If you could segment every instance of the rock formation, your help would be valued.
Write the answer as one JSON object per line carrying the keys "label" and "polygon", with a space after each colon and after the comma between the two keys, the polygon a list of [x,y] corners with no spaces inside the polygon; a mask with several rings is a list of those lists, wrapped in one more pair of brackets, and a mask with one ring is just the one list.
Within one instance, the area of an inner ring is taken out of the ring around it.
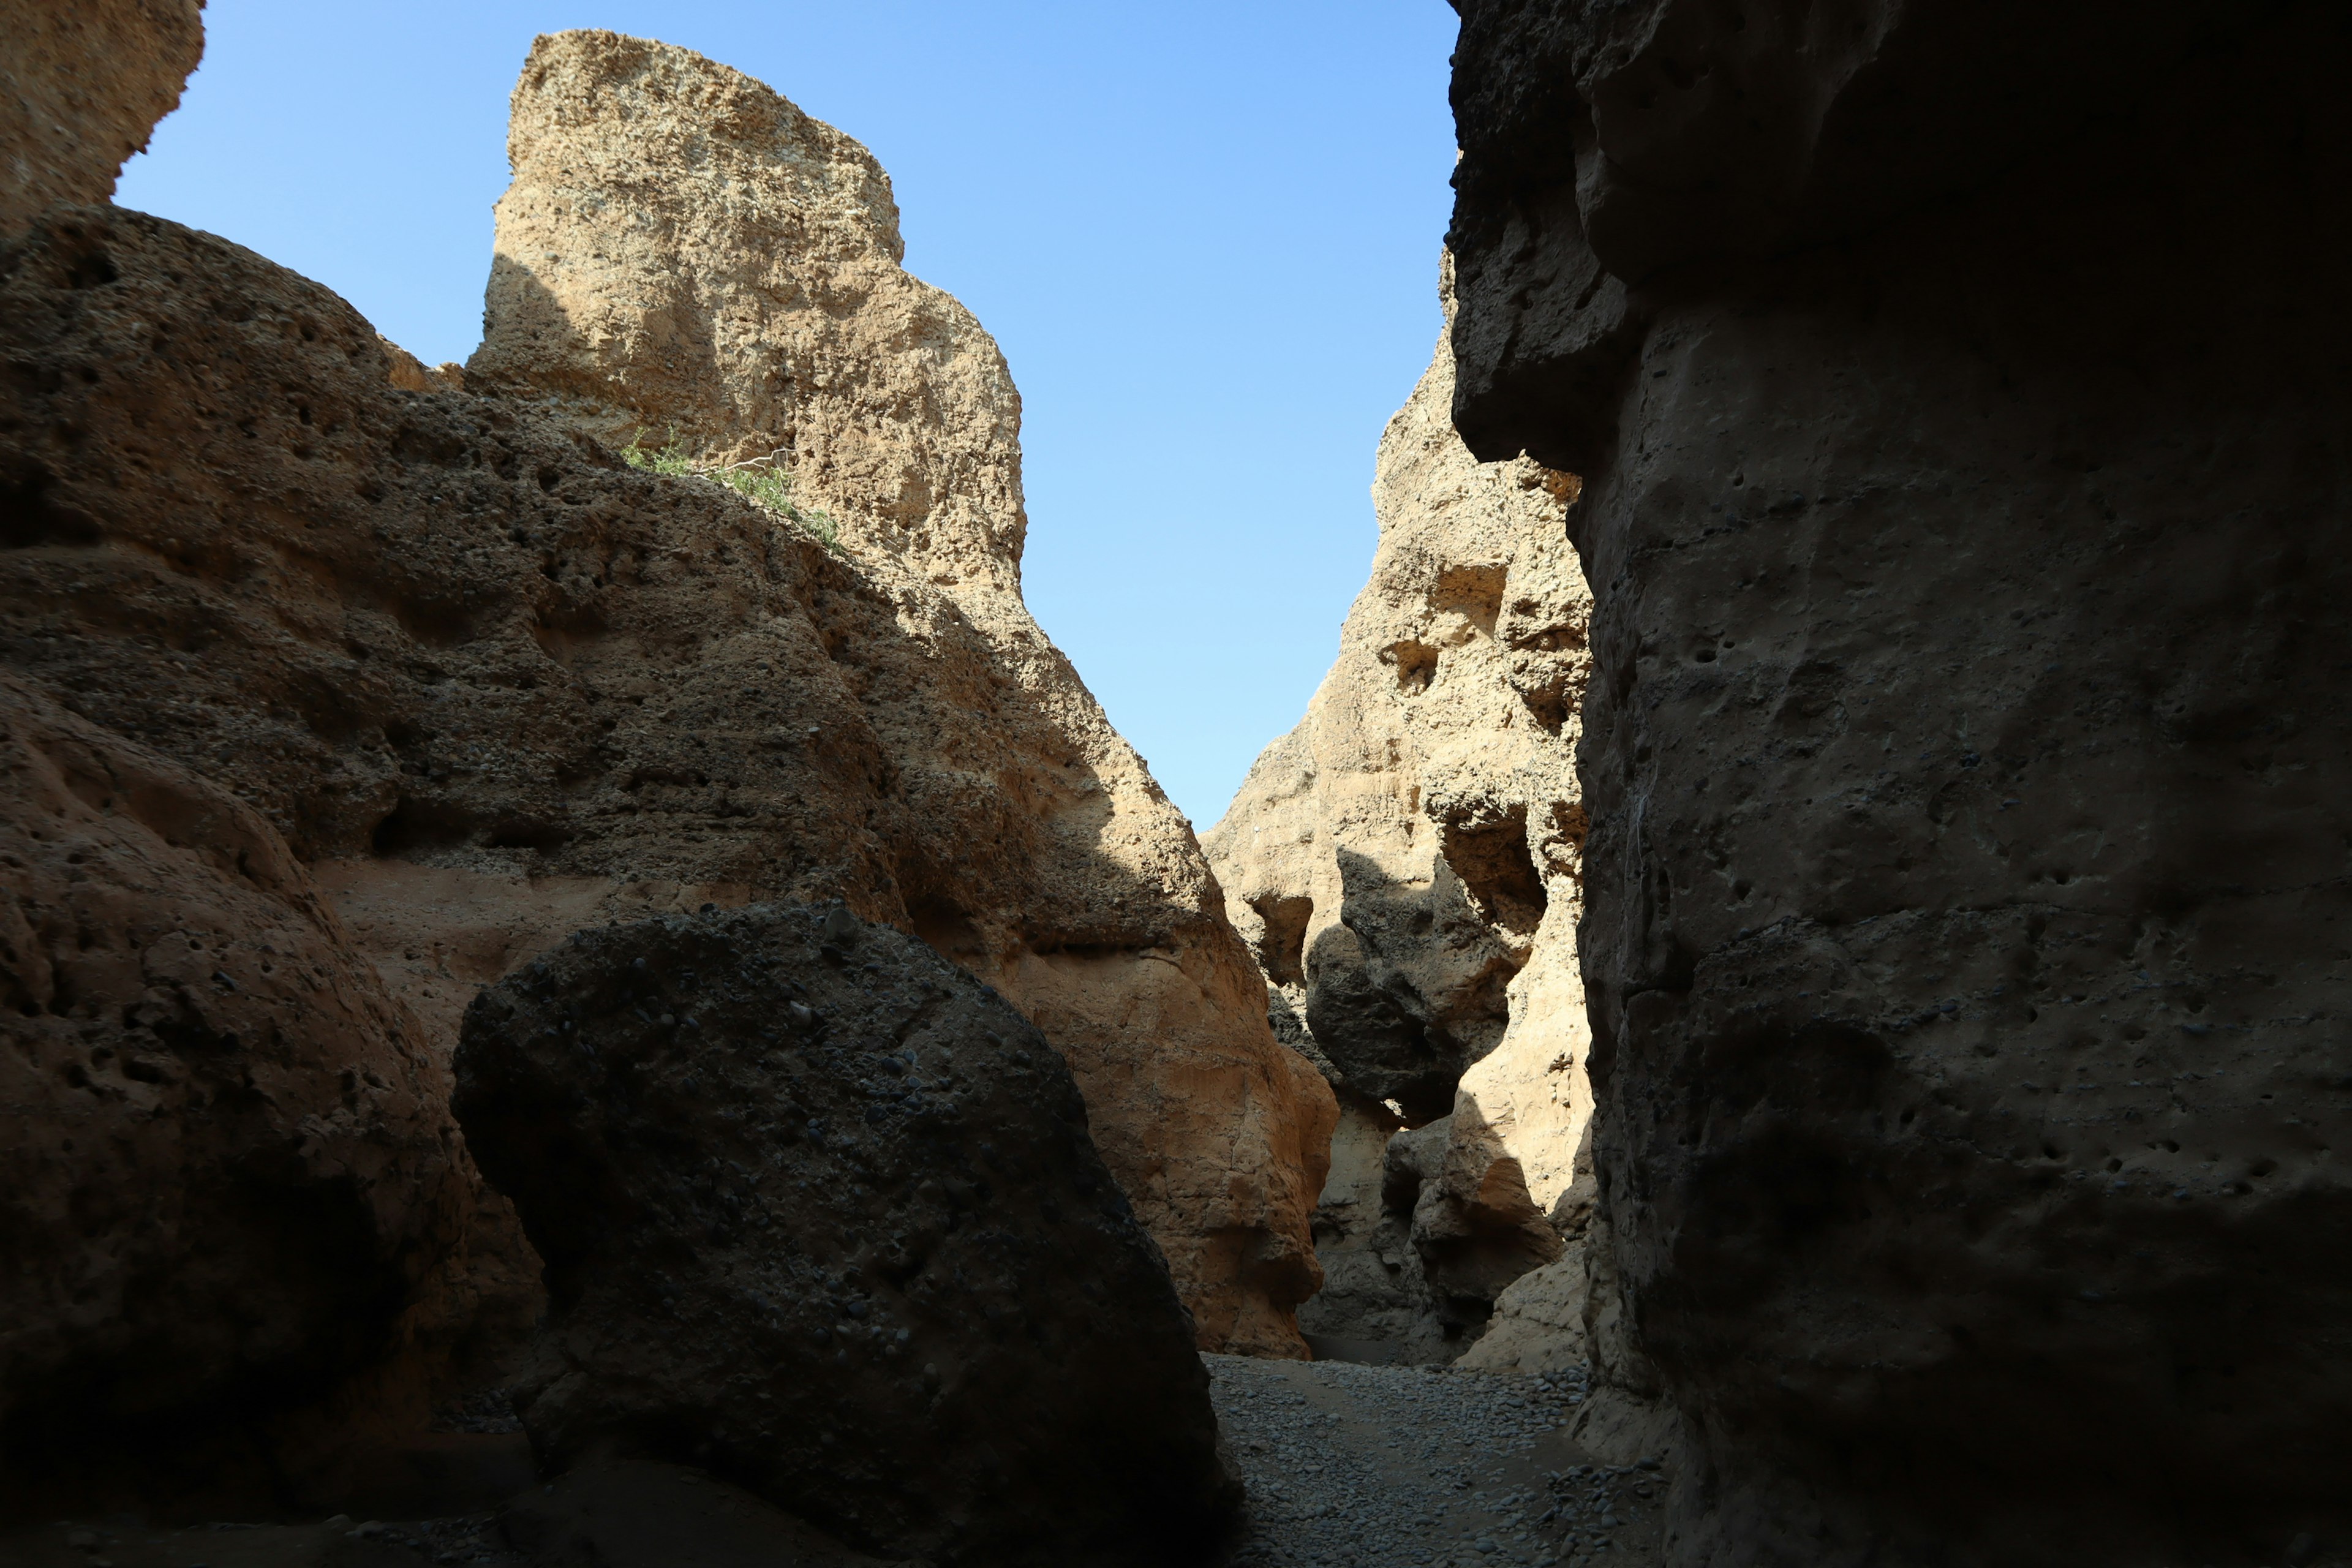
{"label": "rock formation", "polygon": [[303,1413],[383,1363],[400,1343],[446,1327],[466,1208],[460,1154],[445,1139],[447,1068],[353,944],[279,834],[236,795],[135,741],[81,720],[28,684],[0,676],[0,993],[8,1135],[0,1144],[7,1313],[0,1342],[2,1507],[33,1505],[44,1476],[64,1471],[118,1501],[153,1481],[140,1463],[193,1408],[225,1408],[190,1482],[231,1485],[268,1468],[272,1447],[300,1433]]}
{"label": "rock formation", "polygon": [[[1327,1089],[1263,1025],[1257,977],[1233,935],[1192,831],[1020,602],[1019,400],[996,344],[955,300],[906,274],[889,181],[865,148],[752,79],[686,50],[595,30],[540,38],[516,88],[509,150],[516,180],[501,201],[484,342],[467,368],[469,384],[530,405],[608,445],[676,442],[709,464],[773,457],[797,503],[828,517],[849,557],[892,605],[910,656],[960,646],[970,674],[942,691],[940,668],[907,656],[889,679],[857,681],[917,839],[838,888],[865,914],[907,926],[1000,990],[1043,1028],[1079,1077],[1105,1155],[1160,1241],[1209,1348],[1297,1354],[1292,1309],[1320,1283],[1307,1228],[1333,1113]],[[873,658],[827,644],[836,660]]]}
{"label": "rock formation", "polygon": [[1266,749],[1204,847],[1267,979],[1276,1027],[1324,1068],[1342,1096],[1342,1126],[1316,1230],[1328,1283],[1300,1321],[1340,1352],[1447,1360],[1478,1331],[1499,1289],[1580,1236],[1591,1202],[1580,984],[1573,957],[1582,816],[1572,775],[1589,599],[1559,522],[1574,480],[1524,460],[1479,464],[1450,429],[1453,360],[1443,340],[1432,367],[1382,437],[1373,491],[1381,534],[1370,580],[1343,626],[1340,653],[1298,727]]}
{"label": "rock formation", "polygon": [[0,37],[7,40],[0,63],[0,238],[15,234],[51,205],[100,203],[111,198],[121,166],[132,153],[144,150],[154,123],[178,105],[185,80],[203,54],[202,0],[0,0]]}
{"label": "rock formation", "polygon": [[2344,254],[2352,119],[2335,79],[2352,26],[2331,6],[1700,5],[1675,0],[1465,0],[1456,74],[1457,426],[1481,458],[1530,457],[1584,479],[1569,526],[1597,595],[1580,768],[1588,813],[1581,961],[1591,1002],[1601,1191],[1615,1248],[1591,1303],[1602,1378],[1662,1393],[1687,1436],[1668,1561],[1680,1564],[2272,1563],[2346,1540],[2352,1190],[2332,1152],[2348,1138],[2343,795],[2352,774],[2338,655],[2352,602]]}
{"label": "rock formation", "polygon": [[454,1106],[487,1173],[513,1199],[549,1269],[550,1335],[516,1402],[550,1471],[615,1449],[707,1466],[849,1541],[896,1556],[971,1562],[1200,1562],[1230,1523],[1236,1490],[1220,1465],[1204,1370],[1163,1263],[1087,1138],[1086,1109],[1064,1061],[1008,1003],[914,939],[860,921],[837,903],[677,917],[584,932],[479,995],[466,1018]]}
{"label": "rock formation", "polygon": [[[286,1405],[425,1390],[434,1358],[488,1352],[530,1322],[538,1270],[504,1203],[481,1186],[437,1088],[469,996],[581,927],[707,904],[838,899],[929,942],[1008,995],[1071,1061],[1113,1171],[1165,1249],[1203,1344],[1299,1354],[1290,1310],[1318,1280],[1307,1225],[1333,1111],[1322,1081],[1269,1036],[1258,983],[1186,827],[1017,602],[1016,400],[977,328],[956,353],[887,301],[880,321],[836,319],[852,361],[942,365],[990,391],[990,450],[930,437],[910,379],[904,435],[946,479],[994,464],[996,501],[967,584],[886,529],[963,538],[964,504],[874,510],[850,482],[876,422],[802,439],[810,492],[840,520],[835,545],[709,480],[641,472],[511,373],[486,373],[488,397],[396,354],[334,294],[218,238],[107,206],[61,205],[0,240],[0,644],[26,728],[95,762],[24,763],[7,810],[29,838],[62,810],[107,865],[59,861],[11,892],[27,932],[5,957],[19,1006],[0,1028],[37,1113],[0,1252],[60,1259],[105,1291],[186,1233],[244,1247],[207,1163],[249,1148],[296,1194],[341,1183],[324,1226],[369,1300],[327,1335],[294,1276],[279,1341],[247,1345],[226,1328],[126,1311],[106,1356],[190,1358],[124,1405],[85,1402],[91,1441],[175,1443]],[[32,1337],[10,1342],[0,1409],[11,1452],[54,1458],[36,1415],[87,1386],[69,1300]],[[172,1135],[138,1120],[246,1073],[289,1075],[247,1123],[186,1121]],[[131,961],[186,933],[245,954],[210,973]],[[240,1045],[184,1070],[150,1034],[180,1027],[236,1033]],[[133,1198],[178,1135],[185,1208],[157,1216]],[[139,776],[207,805],[152,818],[120,788],[56,781]],[[128,1152],[63,1131],[83,1119],[139,1128]],[[742,79],[673,50],[712,81]]]}

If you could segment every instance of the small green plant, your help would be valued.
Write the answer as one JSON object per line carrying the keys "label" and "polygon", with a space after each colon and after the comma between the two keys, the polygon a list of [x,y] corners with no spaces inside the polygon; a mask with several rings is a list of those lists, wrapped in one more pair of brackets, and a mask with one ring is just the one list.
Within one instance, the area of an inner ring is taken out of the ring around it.
{"label": "small green plant", "polygon": [[620,455],[633,468],[664,476],[704,478],[722,483],[755,504],[797,527],[834,555],[842,555],[837,525],[821,510],[798,506],[791,498],[792,475],[775,465],[781,451],[728,465],[704,466],[689,457],[674,426],[666,444],[657,449],[643,445],[647,432],[641,427]]}

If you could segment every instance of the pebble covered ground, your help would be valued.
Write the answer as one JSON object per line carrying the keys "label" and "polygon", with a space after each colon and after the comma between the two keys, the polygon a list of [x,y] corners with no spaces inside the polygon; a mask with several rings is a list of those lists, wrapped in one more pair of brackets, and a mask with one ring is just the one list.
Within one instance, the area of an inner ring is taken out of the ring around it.
{"label": "pebble covered ground", "polygon": [[1211,1355],[1212,1397],[1249,1493],[1250,1533],[1234,1560],[1239,1568],[1504,1568],[1504,1564],[1599,1564],[1636,1568],[1656,1561],[1664,1485],[1655,1464],[1601,1466],[1570,1442],[1563,1428],[1585,1393],[1580,1373],[1547,1379],[1428,1367],[1268,1361]]}
{"label": "pebble covered ground", "polygon": [[[1664,1480],[1651,1465],[1601,1467],[1569,1442],[1563,1427],[1585,1395],[1580,1373],[1548,1379],[1428,1367],[1276,1361],[1209,1355],[1213,1396],[1227,1443],[1248,1488],[1248,1530],[1231,1568],[1647,1568],[1657,1558]],[[151,1532],[133,1522],[65,1521],[0,1542],[0,1568],[404,1568],[458,1563],[520,1568],[490,1513],[481,1511],[420,1521],[383,1523],[343,1517],[308,1526],[226,1525]],[[512,1431],[511,1411],[490,1399],[444,1415],[442,1430],[491,1435]]]}

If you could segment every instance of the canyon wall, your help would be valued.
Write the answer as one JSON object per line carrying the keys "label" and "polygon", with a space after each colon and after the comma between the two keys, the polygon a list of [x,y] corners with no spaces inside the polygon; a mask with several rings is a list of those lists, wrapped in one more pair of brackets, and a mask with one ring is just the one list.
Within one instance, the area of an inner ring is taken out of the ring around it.
{"label": "canyon wall", "polygon": [[[0,1258],[89,1276],[13,1321],[0,1414],[14,1482],[74,1473],[117,1498],[146,1485],[125,1452],[181,1449],[225,1426],[250,1434],[263,1470],[324,1461],[285,1435],[336,1402],[410,1419],[453,1365],[511,1344],[535,1310],[537,1263],[446,1118],[447,1061],[467,999],[579,927],[711,905],[836,898],[919,937],[999,989],[1068,1057],[1105,1157],[1168,1260],[1204,1346],[1298,1355],[1292,1309],[1318,1282],[1308,1227],[1333,1115],[1328,1089],[1268,1032],[1261,986],[1187,828],[1018,603],[1017,403],[993,346],[954,302],[897,272],[886,206],[843,216],[812,198],[811,269],[847,255],[876,292],[813,306],[843,337],[822,376],[890,375],[893,404],[819,408],[795,452],[814,512],[760,504],[708,478],[641,471],[509,359],[498,289],[478,395],[396,354],[333,293],[219,238],[105,205],[50,205],[0,250],[0,647],[11,675],[11,856],[6,1050],[40,1135],[16,1146]],[[317,1207],[357,1300],[219,1326],[194,1321],[221,1273],[281,1242],[236,1231],[262,1177]],[[819,142],[887,197],[870,159],[755,84],[686,53],[600,35],[541,47],[688,80],[713,126]],[[166,1168],[191,1173],[178,1208],[147,1212]],[[134,1301],[100,1350],[88,1327],[106,1300]],[[147,1124],[183,1107],[178,1144]]]}
{"label": "canyon wall", "polygon": [[1677,1564],[2277,1563],[2346,1541],[2344,1412],[2352,1403],[2352,1191],[2333,1152],[2351,1132],[2346,795],[2352,769],[2340,657],[2352,608],[2345,249],[2352,116],[2335,80],[2352,24],[2321,5],[2084,6],[1461,0],[1455,426],[1482,458],[1531,458],[1583,478],[1568,525],[1596,596],[1580,771],[1589,816],[1580,955],[1591,1009],[1601,1212],[1614,1238],[1588,1307],[1602,1379],[1626,1408],[1656,1396],[1683,1433],[1668,1561]]}
{"label": "canyon wall", "polygon": [[45,207],[58,203],[97,203],[110,199],[122,163],[145,147],[154,124],[178,105],[184,82],[201,59],[204,39],[200,0],[77,0],[69,5],[48,0],[0,0],[0,35],[8,44],[0,59],[0,237],[17,232]]}
{"label": "canyon wall", "polygon": [[[889,180],[865,148],[751,79],[685,49],[589,29],[541,37],[518,82],[483,342],[466,369],[468,384],[605,444],[672,445],[708,464],[769,458],[793,500],[893,603],[905,650],[827,648],[835,661],[900,663],[894,678],[856,679],[919,844],[889,855],[842,892],[864,913],[906,926],[1002,992],[1043,1028],[1078,1075],[1104,1153],[1161,1247],[1210,1350],[1301,1354],[1292,1310],[1320,1283],[1307,1231],[1333,1116],[1328,1089],[1265,1026],[1257,976],[1231,930],[1192,832],[1021,602],[1020,401],[996,343],[956,300],[907,274]],[[968,684],[943,691],[923,660],[954,642],[973,664]]]}
{"label": "canyon wall", "polygon": [[1583,821],[1572,774],[1590,599],[1559,522],[1575,481],[1525,459],[1479,464],[1452,431],[1453,357],[1442,339],[1432,366],[1382,436],[1372,491],[1380,537],[1369,580],[1342,628],[1340,652],[1297,728],[1268,747],[1203,846],[1265,976],[1276,1030],[1321,1068],[1341,1096],[1341,1128],[1316,1229],[1328,1284],[1300,1319],[1329,1353],[1444,1361],[1478,1335],[1501,1289],[1533,1268],[1581,1269],[1563,1250],[1581,1237],[1591,1197],[1580,984],[1573,963]]}

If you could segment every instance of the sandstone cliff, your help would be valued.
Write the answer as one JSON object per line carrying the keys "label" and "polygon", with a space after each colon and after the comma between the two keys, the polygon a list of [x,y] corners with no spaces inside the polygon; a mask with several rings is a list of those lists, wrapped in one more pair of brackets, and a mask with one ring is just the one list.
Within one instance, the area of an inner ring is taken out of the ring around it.
{"label": "sandstone cliff", "polygon": [[1342,628],[1340,654],[1297,728],[1267,749],[1204,846],[1267,978],[1276,1026],[1321,1065],[1342,1094],[1343,1127],[1317,1229],[1328,1283],[1301,1321],[1344,1352],[1447,1359],[1478,1332],[1498,1291],[1580,1235],[1591,1201],[1581,993],[1574,961],[1582,816],[1572,775],[1589,599],[1559,522],[1574,480],[1524,460],[1479,464],[1452,432],[1453,360],[1443,340],[1433,365],[1382,437],[1372,492],[1381,535],[1369,582]]}
{"label": "sandstone cliff", "polygon": [[[1018,603],[1017,404],[992,344],[950,301],[897,273],[866,315],[827,297],[839,359],[811,358],[814,374],[899,375],[889,418],[862,404],[797,439],[810,499],[840,520],[836,543],[710,480],[641,472],[487,349],[486,397],[400,357],[332,293],[216,237],[102,205],[50,205],[0,253],[0,647],[26,710],[23,744],[100,760],[17,768],[9,811],[36,846],[85,837],[12,895],[6,1046],[52,1142],[28,1144],[4,1250],[86,1269],[93,1290],[169,1289],[173,1227],[245,1246],[205,1173],[212,1160],[262,1163],[291,1193],[326,1180],[353,1219],[335,1242],[367,1314],[289,1310],[263,1350],[167,1313],[124,1316],[103,1350],[85,1331],[90,1296],[27,1301],[0,1393],[15,1478],[66,1456],[40,1416],[87,1386],[88,1358],[185,1360],[128,1405],[80,1400],[90,1449],[239,1422],[270,1424],[387,1377],[415,1398],[465,1330],[527,1321],[536,1264],[447,1122],[442,1075],[469,996],[580,926],[709,904],[835,898],[923,938],[1010,997],[1070,1059],[1107,1160],[1164,1249],[1205,1345],[1295,1355],[1292,1307],[1318,1280],[1307,1226],[1332,1116],[1328,1089],[1266,1030],[1261,988],[1187,828]],[[214,1095],[221,1074],[275,1108],[250,1119],[251,1158],[190,1120],[184,1212],[147,1213],[150,1155],[60,1131],[131,1121]],[[637,49],[838,149],[851,145],[708,61],[604,36],[542,49],[590,60]],[[857,455],[879,446],[932,468],[940,499],[975,473],[979,502],[928,501]],[[187,940],[251,943],[261,984],[237,961],[188,973]],[[167,1034],[185,1023],[235,1041],[216,1063],[180,1059]],[[806,232],[814,268],[870,216]],[[153,816],[138,777],[212,805]],[[935,413],[964,386],[969,421]],[[856,254],[896,254],[886,232]]]}
{"label": "sandstone cliff", "polygon": [[[509,149],[516,182],[501,200],[484,342],[467,368],[468,382],[612,445],[646,437],[716,464],[772,457],[796,505],[822,514],[857,573],[890,599],[910,647],[895,679],[860,682],[914,845],[841,889],[864,913],[907,926],[1001,991],[1042,1027],[1077,1072],[1105,1153],[1165,1252],[1208,1348],[1298,1354],[1292,1309],[1320,1283],[1307,1230],[1333,1113],[1326,1087],[1265,1027],[1257,977],[1232,931],[1192,832],[1021,603],[1020,402],[995,342],[955,300],[906,274],[889,181],[865,148],[750,79],[687,50],[594,30],[541,37],[517,84]],[[939,690],[943,668],[922,661],[952,640],[971,664],[967,685]]]}
{"label": "sandstone cliff", "polygon": [[2352,121],[2333,74],[2352,37],[2336,7],[1697,5],[1466,0],[1456,73],[1457,426],[1482,457],[1531,456],[1584,478],[1569,525],[1597,596],[1580,772],[1589,812],[1581,961],[1591,1005],[1601,1194],[1615,1242],[1591,1303],[1604,1381],[1664,1394],[1686,1435],[1668,1559],[1688,1564],[2269,1563],[2344,1538],[2347,1405],[2347,1096],[2344,792],[2352,772],[2338,647],[2352,601],[2343,255]]}
{"label": "sandstone cliff", "polygon": [[122,163],[143,148],[155,123],[178,105],[184,82],[199,63],[204,43],[200,0],[6,0],[0,4],[0,37],[7,41],[0,58],[0,238],[20,230],[44,208],[58,203],[94,203],[110,199]]}

